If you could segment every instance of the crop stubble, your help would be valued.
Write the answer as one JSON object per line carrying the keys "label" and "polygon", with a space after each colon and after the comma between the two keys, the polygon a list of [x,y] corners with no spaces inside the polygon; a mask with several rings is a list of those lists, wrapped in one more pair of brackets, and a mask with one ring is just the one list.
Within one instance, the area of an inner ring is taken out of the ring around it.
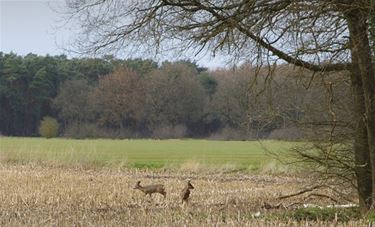
{"label": "crop stubble", "polygon": [[[298,190],[301,185],[308,184],[310,180],[291,176],[278,176],[256,175],[240,173],[189,172],[181,170],[170,171],[166,170],[139,170],[135,169],[117,170],[101,168],[91,169],[30,165],[7,165],[0,166],[0,226],[185,226],[298,226],[302,224],[294,221],[284,222],[253,217],[258,211],[262,213],[267,212],[261,208],[264,201],[273,203],[275,197]],[[142,184],[157,183],[165,184],[167,195],[165,200],[159,195],[155,195],[151,198],[145,196],[139,191],[132,189],[137,180],[141,180]],[[190,203],[184,206],[180,204],[179,192],[184,186],[186,179],[190,179],[195,187],[191,195]],[[358,222],[344,223],[349,226],[357,226],[364,223]],[[327,223],[309,222],[313,225],[326,225]],[[319,204],[325,201],[314,201]]]}

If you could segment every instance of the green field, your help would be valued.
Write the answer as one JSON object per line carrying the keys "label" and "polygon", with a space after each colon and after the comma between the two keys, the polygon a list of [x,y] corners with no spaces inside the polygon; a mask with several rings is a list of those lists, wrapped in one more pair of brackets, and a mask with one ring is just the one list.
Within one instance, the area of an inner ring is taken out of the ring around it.
{"label": "green field", "polygon": [[274,161],[268,154],[267,150],[278,153],[284,151],[296,144],[291,142],[273,141],[220,141],[188,139],[184,140],[156,140],[140,139],[122,140],[100,139],[92,139],[80,140],[55,138],[57,139],[32,138],[0,137],[0,158],[1,162],[25,163],[34,162],[49,164],[55,164],[72,166],[73,165],[107,166],[114,167],[136,167],[140,168],[147,167],[152,168],[171,167],[179,167],[194,168],[197,166],[222,167],[224,166],[239,169],[249,169],[253,170]]}

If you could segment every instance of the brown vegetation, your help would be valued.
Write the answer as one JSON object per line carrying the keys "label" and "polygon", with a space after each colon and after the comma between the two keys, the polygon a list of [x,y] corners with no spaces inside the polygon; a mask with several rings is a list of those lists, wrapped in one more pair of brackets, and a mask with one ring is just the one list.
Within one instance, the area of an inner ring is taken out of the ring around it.
{"label": "brown vegetation", "polygon": [[[280,176],[252,175],[241,173],[226,174],[201,171],[199,174],[185,170],[171,172],[167,170],[155,171],[132,169],[121,171],[105,169],[88,169],[76,168],[44,167],[32,165],[23,166],[1,165],[0,170],[0,212],[0,226],[184,226],[302,226],[328,226],[331,222],[319,221],[304,221],[269,219],[264,216],[273,212],[284,212],[284,208],[267,210],[262,207],[265,202],[276,204],[275,198],[281,195],[287,195],[311,183],[309,178],[303,178],[292,176]],[[146,183],[157,181],[162,182],[169,195],[165,200],[158,197],[151,201],[132,189],[134,178]],[[177,186],[180,181],[188,178],[194,180],[195,191],[188,207],[182,208],[180,204],[180,193]],[[317,197],[310,197],[305,202],[320,205],[327,205],[333,203],[328,199]],[[353,220],[342,224],[342,226],[362,226],[366,222]],[[301,198],[293,197],[282,201],[285,206],[301,201]],[[287,209],[293,209],[294,205]]]}

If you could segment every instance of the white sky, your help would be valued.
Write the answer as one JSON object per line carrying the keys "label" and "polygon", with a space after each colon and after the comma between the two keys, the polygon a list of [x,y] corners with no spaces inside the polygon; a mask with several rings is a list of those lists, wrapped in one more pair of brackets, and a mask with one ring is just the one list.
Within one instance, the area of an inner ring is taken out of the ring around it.
{"label": "white sky", "polygon": [[[29,53],[32,53],[40,55],[56,55],[65,54],[71,57],[71,54],[67,53],[63,48],[70,48],[65,44],[72,41],[75,34],[69,31],[69,25],[65,26],[63,30],[61,27],[61,18],[59,14],[53,10],[60,1],[38,0],[0,0],[0,51],[6,53],[13,52],[19,55],[25,55]],[[213,68],[224,66],[225,62],[219,58],[212,59],[211,57],[207,56],[202,59],[198,60],[197,63],[202,66]]]}

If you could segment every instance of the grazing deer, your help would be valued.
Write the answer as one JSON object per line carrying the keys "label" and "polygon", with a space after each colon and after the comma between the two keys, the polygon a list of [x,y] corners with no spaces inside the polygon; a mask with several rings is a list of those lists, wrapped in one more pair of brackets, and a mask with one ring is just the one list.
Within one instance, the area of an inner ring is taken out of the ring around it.
{"label": "grazing deer", "polygon": [[193,185],[190,183],[190,179],[189,181],[188,179],[187,184],[183,189],[181,192],[182,205],[184,202],[187,203],[189,198],[191,188],[192,189],[194,189]]}
{"label": "grazing deer", "polygon": [[165,199],[166,195],[165,189],[163,184],[152,185],[142,186],[140,185],[141,181],[137,181],[137,182],[134,188],[132,189],[137,189],[145,193],[145,195],[149,195],[151,197],[152,194],[155,193],[159,193],[163,195]]}

